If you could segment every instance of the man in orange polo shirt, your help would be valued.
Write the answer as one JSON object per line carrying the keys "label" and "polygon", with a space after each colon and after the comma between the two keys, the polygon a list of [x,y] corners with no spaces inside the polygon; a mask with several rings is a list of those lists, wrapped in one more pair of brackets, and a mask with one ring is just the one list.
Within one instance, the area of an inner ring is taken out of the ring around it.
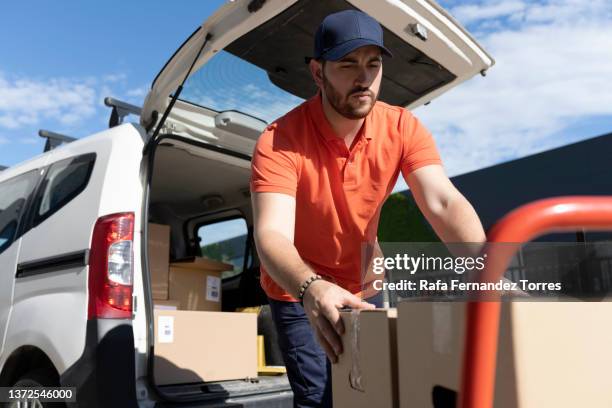
{"label": "man in orange polo shirt", "polygon": [[350,10],[328,15],[319,27],[315,39],[315,57],[310,63],[310,70],[320,92],[270,125],[259,138],[253,156],[251,185],[256,243],[261,262],[261,284],[269,299],[291,385],[294,392],[294,405],[300,407],[331,406],[330,365],[342,351],[340,337],[343,331],[338,309],[347,306],[353,308],[371,308],[382,303],[379,295],[367,302],[355,295],[362,290],[361,249],[364,243],[375,245],[380,211],[401,173],[410,187],[417,204],[442,240],[446,242],[484,242],[485,236],[481,223],[471,205],[454,187],[445,174],[432,136],[409,110],[377,101],[382,77],[382,54],[392,55],[383,45],[381,26],[365,13]]}

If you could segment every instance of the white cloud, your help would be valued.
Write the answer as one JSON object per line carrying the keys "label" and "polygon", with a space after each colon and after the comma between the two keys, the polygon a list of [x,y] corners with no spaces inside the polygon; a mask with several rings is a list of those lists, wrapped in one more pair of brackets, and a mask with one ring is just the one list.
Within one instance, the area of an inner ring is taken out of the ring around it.
{"label": "white cloud", "polygon": [[109,83],[125,81],[127,79],[127,75],[123,73],[118,73],[120,74],[112,74],[104,75],[102,78],[104,82],[111,82]]}
{"label": "white cloud", "polygon": [[15,129],[19,127],[20,125],[18,121],[14,118],[9,115],[4,115],[0,116],[0,126],[9,129]]}
{"label": "white cloud", "polygon": [[29,145],[33,145],[38,144],[41,142],[41,138],[30,137],[26,137],[24,138],[19,140],[20,143]]}
{"label": "white cloud", "polygon": [[463,24],[467,25],[473,22],[485,19],[491,19],[508,16],[524,10],[526,5],[523,2],[515,0],[503,0],[505,1],[493,2],[494,3],[488,2],[486,4],[470,5],[464,5],[453,8],[452,13]]}
{"label": "white cloud", "polygon": [[150,87],[146,85],[138,88],[129,89],[126,93],[126,96],[133,98],[144,98],[147,94],[150,88]]}
{"label": "white cloud", "polygon": [[0,128],[4,128],[13,132],[28,131],[32,128],[43,127],[73,134],[77,133],[86,134],[100,129],[108,120],[109,109],[103,103],[104,97],[109,96],[117,97],[121,99],[125,96],[132,98],[141,93],[145,88],[136,88],[126,91],[127,83],[127,75],[123,74],[102,75],[97,77],[91,76],[85,76],[77,78],[29,78],[21,76],[10,75],[0,72]]}
{"label": "white cloud", "polygon": [[33,126],[38,124],[43,120],[56,120],[63,124],[72,124],[90,118],[95,112],[95,89],[85,81],[63,78],[53,78],[46,80],[40,80],[24,78],[12,78],[8,79],[0,73],[0,126],[10,129],[15,129],[25,126]]}
{"label": "white cloud", "polygon": [[[517,10],[522,10],[521,24],[507,23],[498,30],[481,34],[479,41],[496,59],[496,65],[490,69],[486,78],[476,77],[437,99],[428,106],[419,108],[415,112],[433,133],[442,155],[449,175],[459,174],[575,141],[578,136],[597,136],[593,135],[567,135],[563,138],[552,138],[571,126],[582,123],[595,116],[609,117],[612,128],[612,23],[612,2],[597,1],[583,2],[565,0],[547,4],[530,4],[524,1],[521,8],[512,2]],[[395,190],[406,187],[402,180]],[[476,17],[473,13],[470,17],[474,23]],[[497,3],[499,12],[502,3]]]}
{"label": "white cloud", "polygon": [[593,19],[602,22],[607,21],[609,26],[612,15],[612,8],[609,0],[592,0],[588,1],[578,0],[565,0],[563,1],[550,1],[544,4],[536,4],[530,7],[526,8],[524,16],[526,22],[564,24],[571,24],[576,30],[576,34],[580,33],[582,23],[590,23]]}

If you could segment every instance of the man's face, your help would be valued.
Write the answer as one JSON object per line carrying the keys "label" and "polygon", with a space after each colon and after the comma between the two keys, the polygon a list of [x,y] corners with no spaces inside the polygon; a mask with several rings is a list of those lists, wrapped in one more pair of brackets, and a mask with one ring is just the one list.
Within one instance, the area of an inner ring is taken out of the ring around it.
{"label": "man's face", "polygon": [[348,119],[359,119],[365,117],[372,109],[378,97],[382,75],[382,62],[380,49],[376,46],[364,46],[348,54],[338,61],[326,61],[321,68],[322,72],[322,90],[330,103],[337,112]]}

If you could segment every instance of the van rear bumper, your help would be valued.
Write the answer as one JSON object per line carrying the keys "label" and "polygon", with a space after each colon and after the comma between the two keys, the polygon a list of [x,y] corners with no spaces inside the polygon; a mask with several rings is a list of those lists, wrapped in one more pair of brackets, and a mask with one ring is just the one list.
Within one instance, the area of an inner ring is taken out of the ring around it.
{"label": "van rear bumper", "polygon": [[60,375],[60,386],[76,387],[76,403],[67,403],[67,407],[86,407],[90,408],[105,407],[138,407],[136,398],[134,340],[131,319],[93,319],[87,321],[85,348],[80,358],[71,366]]}
{"label": "van rear bumper", "polygon": [[167,399],[160,399],[155,407],[166,408],[243,407],[256,407],[289,408],[293,407],[293,394],[286,374],[277,376],[264,376],[249,380],[234,380],[217,382],[168,385],[161,386]]}
{"label": "van rear bumper", "polygon": [[263,394],[237,398],[230,398],[223,402],[213,402],[209,401],[205,402],[177,403],[157,403],[154,408],[210,408],[214,406],[216,408],[266,408],[289,408],[293,407],[293,393],[290,391],[282,391],[280,392]]}

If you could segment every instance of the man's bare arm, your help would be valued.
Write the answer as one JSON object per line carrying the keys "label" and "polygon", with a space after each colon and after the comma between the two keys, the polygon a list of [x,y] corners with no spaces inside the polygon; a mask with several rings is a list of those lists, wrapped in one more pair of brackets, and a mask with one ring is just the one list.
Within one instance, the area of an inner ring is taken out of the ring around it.
{"label": "man's bare arm", "polygon": [[[295,212],[295,198],[286,194],[274,193],[252,193],[252,200],[254,215],[254,235],[258,252],[260,259],[269,275],[284,289],[297,299],[300,285],[315,273],[301,258],[294,244]],[[339,336],[345,332],[338,310],[344,306],[349,306],[353,308],[374,308],[371,304],[363,302],[357,297],[339,286],[324,280],[316,280],[309,286],[303,297],[304,310],[319,342],[332,362],[337,362],[337,357],[342,351],[342,344]]]}
{"label": "man's bare arm", "polygon": [[295,198],[286,194],[274,193],[252,193],[252,200],[254,215],[254,236],[260,259],[269,275],[284,289],[294,297],[298,297],[299,286],[311,276],[316,273],[303,261],[293,243],[294,239],[295,217]]}
{"label": "man's bare arm", "polygon": [[[408,175],[406,181],[410,187],[417,204],[442,241],[446,243],[452,242],[459,243],[477,243],[482,245],[456,246],[452,248],[457,256],[477,256],[486,240],[486,235],[479,218],[471,204],[465,198],[453,185],[440,165],[429,165],[416,170]],[[523,296],[528,296],[524,291],[516,290],[502,293],[510,293]],[[503,277],[504,282],[511,282],[508,278]]]}
{"label": "man's bare arm", "polygon": [[486,241],[486,236],[480,220],[472,206],[454,186],[448,178],[441,165],[428,165],[420,168],[409,174],[406,179],[417,204],[441,240],[445,242],[470,243],[482,243]]}

